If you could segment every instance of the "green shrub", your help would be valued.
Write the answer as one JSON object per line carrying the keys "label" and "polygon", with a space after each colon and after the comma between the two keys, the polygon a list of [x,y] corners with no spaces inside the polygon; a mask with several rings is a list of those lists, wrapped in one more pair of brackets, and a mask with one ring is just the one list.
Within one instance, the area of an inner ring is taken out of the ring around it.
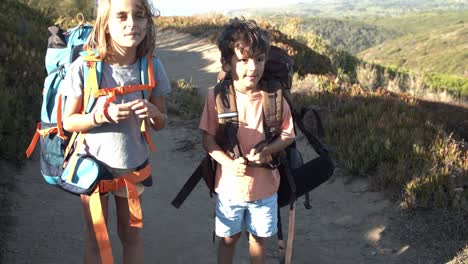
{"label": "green shrub", "polygon": [[186,81],[182,79],[171,82],[173,90],[171,94],[167,100],[167,107],[169,112],[177,115],[185,119],[190,119],[199,118],[203,110],[203,97],[198,94],[197,88],[193,86],[193,84]]}
{"label": "green shrub", "polygon": [[34,133],[36,120],[39,120],[42,87],[45,74],[44,60],[48,35],[47,27],[52,24],[51,20],[45,17],[39,12],[22,3],[12,0],[5,0],[0,3],[0,22],[2,34],[0,36],[0,74],[0,97],[2,101],[0,108],[3,113],[0,117],[0,137],[2,144],[0,144],[0,158],[15,161],[24,159],[25,150]]}
{"label": "green shrub", "polygon": [[425,80],[429,88],[434,91],[438,92],[445,91],[453,95],[458,98],[468,99],[468,78],[465,78],[458,76],[443,74],[432,73],[425,75]]}
{"label": "green shrub", "polygon": [[[368,177],[375,187],[380,190],[394,190],[403,206],[408,208],[421,207],[441,207],[445,208],[456,207],[467,208],[468,191],[464,185],[468,178],[468,151],[463,147],[466,127],[466,112],[462,107],[440,104],[436,106],[404,96],[398,96],[383,90],[369,90],[357,85],[343,87],[333,78],[321,77],[320,83],[329,83],[322,87],[318,87],[295,89],[295,101],[298,106],[318,105],[328,110],[325,115],[326,142],[332,146],[339,165],[350,175],[356,177]],[[459,129],[452,129],[454,123],[458,123]],[[319,82],[309,81],[309,84],[315,85]],[[309,90],[319,91],[313,93]]]}

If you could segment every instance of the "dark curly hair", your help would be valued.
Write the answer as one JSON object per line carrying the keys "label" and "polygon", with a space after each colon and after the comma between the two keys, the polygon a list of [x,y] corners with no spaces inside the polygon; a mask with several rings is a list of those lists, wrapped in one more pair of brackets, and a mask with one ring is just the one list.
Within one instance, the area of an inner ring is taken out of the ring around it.
{"label": "dark curly hair", "polygon": [[241,50],[242,54],[252,57],[256,54],[263,53],[268,54],[271,43],[271,36],[269,32],[259,27],[254,20],[250,20],[235,18],[229,21],[223,28],[222,32],[217,39],[217,45],[221,53],[221,57],[225,59],[228,63],[230,61],[234,53],[234,49],[237,48]]}

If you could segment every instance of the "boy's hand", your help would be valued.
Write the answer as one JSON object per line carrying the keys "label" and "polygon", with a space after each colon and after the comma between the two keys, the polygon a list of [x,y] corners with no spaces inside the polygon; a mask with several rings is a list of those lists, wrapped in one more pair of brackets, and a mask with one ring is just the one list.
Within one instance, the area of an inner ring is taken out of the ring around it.
{"label": "boy's hand", "polygon": [[232,161],[232,169],[235,175],[239,177],[244,176],[246,172],[247,165],[247,161],[242,157],[241,157]]}
{"label": "boy's hand", "polygon": [[246,155],[246,157],[249,161],[259,165],[260,164],[267,163],[270,159],[270,155],[264,148],[258,153],[256,153],[256,149],[252,149],[249,154]]}

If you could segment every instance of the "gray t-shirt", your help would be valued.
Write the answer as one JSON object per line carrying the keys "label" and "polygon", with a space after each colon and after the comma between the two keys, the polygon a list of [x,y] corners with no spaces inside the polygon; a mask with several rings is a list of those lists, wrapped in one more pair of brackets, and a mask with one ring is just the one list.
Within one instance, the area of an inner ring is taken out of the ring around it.
{"label": "gray t-shirt", "polygon": [[[114,168],[126,169],[135,168],[141,165],[149,157],[149,150],[140,130],[142,120],[133,114],[130,118],[118,123],[105,123],[100,126],[87,131],[85,135],[85,149],[78,152],[91,155],[104,163],[108,166]],[[101,82],[100,87],[107,88],[136,84],[141,84],[140,60],[138,60],[133,65],[123,66],[114,66],[103,63]],[[62,94],[68,97],[82,97],[84,84],[83,75],[85,65],[81,57],[72,63],[65,78],[63,87]],[[154,65],[155,70],[156,88],[152,90],[151,97],[160,96],[168,96],[171,91],[171,87],[163,65],[157,58]],[[126,95],[117,95],[116,100],[112,103],[119,104],[143,98],[143,94],[140,90]],[[93,109],[101,109],[108,97],[102,96],[97,99]]]}

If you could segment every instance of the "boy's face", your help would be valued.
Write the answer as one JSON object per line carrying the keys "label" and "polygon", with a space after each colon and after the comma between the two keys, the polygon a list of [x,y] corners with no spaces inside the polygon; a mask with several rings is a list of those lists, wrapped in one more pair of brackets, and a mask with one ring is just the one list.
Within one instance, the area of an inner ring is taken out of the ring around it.
{"label": "boy's face", "polygon": [[235,88],[240,89],[255,89],[263,74],[265,66],[266,57],[265,53],[256,54],[251,57],[246,54],[244,55],[239,48],[235,48],[234,53],[231,59],[230,68]]}

